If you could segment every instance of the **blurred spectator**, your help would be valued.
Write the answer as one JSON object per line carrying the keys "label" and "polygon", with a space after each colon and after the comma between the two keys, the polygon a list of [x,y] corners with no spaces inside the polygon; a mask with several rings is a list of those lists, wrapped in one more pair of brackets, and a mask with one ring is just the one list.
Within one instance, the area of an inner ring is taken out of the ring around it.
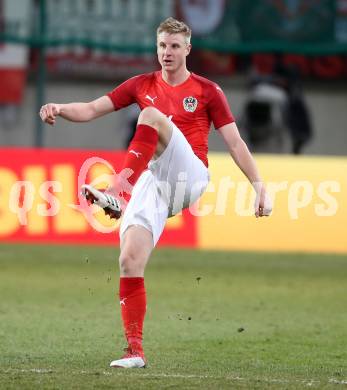
{"label": "blurred spectator", "polygon": [[286,134],[285,109],[287,105],[288,101],[287,95],[284,90],[269,79],[257,77],[251,79],[251,87],[245,105],[240,125],[245,132],[252,150],[256,152],[274,152],[278,153],[284,150],[284,138]]}
{"label": "blurred spectator", "polygon": [[296,154],[300,154],[304,145],[311,139],[313,134],[310,113],[305,100],[302,89],[300,74],[296,66],[290,65],[285,66],[280,64],[275,68],[275,82],[282,87],[286,91],[288,98],[286,109],[286,122],[291,135],[292,145],[292,153]]}
{"label": "blurred spectator", "polygon": [[286,151],[286,140],[290,138],[291,145],[290,149],[292,153],[297,154],[301,153],[303,146],[309,141],[312,136],[312,129],[309,111],[304,99],[303,95],[298,71],[295,67],[278,64],[273,74],[268,76],[261,76],[255,73],[251,75],[250,90],[248,97],[246,101],[241,121],[241,126],[246,132],[251,148],[257,152],[273,152],[280,153]]}

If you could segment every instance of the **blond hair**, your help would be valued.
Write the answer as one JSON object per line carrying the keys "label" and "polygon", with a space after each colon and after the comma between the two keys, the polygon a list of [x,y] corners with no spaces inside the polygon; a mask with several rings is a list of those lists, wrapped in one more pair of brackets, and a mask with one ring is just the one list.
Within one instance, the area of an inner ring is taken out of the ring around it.
{"label": "blond hair", "polygon": [[180,21],[177,20],[172,17],[169,17],[161,23],[157,29],[157,37],[160,33],[165,32],[169,34],[176,34],[180,33],[184,35],[185,40],[186,44],[190,44],[191,35],[192,31],[191,30],[184,22]]}

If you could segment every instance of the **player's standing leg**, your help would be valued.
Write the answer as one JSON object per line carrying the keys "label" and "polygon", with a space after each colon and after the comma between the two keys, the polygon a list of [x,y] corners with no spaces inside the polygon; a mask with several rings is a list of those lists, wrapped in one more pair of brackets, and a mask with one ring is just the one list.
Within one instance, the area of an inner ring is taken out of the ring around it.
{"label": "player's standing leg", "polygon": [[144,282],[144,271],[153,247],[153,240],[151,232],[141,226],[130,226],[122,237],[121,252],[119,260],[120,272],[119,297],[124,331],[128,344],[125,355],[120,359],[112,361],[110,367],[135,368],[140,368],[145,366],[145,359],[142,344],[143,325],[146,311],[146,294]]}

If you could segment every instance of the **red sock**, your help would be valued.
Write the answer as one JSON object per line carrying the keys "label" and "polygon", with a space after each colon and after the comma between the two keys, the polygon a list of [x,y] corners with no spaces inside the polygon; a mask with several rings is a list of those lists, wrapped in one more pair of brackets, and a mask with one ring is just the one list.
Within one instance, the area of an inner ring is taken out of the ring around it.
{"label": "red sock", "polygon": [[[115,186],[116,190],[128,201],[130,197],[131,190],[124,179],[127,179],[131,186],[134,186],[136,182],[144,170],[155,153],[158,141],[158,134],[157,130],[150,126],[143,124],[138,124],[136,130],[135,134],[130,144],[126,155],[118,182]],[[132,172],[133,172],[129,176],[128,172]]]}
{"label": "red sock", "polygon": [[146,294],[144,282],[144,277],[120,277],[119,293],[122,319],[126,338],[129,345],[136,344],[142,347],[143,324],[146,311]]}

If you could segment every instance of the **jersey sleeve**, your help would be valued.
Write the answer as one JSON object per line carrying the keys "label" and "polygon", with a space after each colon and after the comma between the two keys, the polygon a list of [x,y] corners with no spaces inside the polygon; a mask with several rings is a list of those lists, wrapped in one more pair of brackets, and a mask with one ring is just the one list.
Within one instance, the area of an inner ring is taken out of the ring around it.
{"label": "jersey sleeve", "polygon": [[136,96],[137,86],[141,75],[130,78],[112,90],[111,92],[107,93],[107,95],[111,100],[114,106],[115,110],[119,110],[120,109],[128,106],[136,102]]}
{"label": "jersey sleeve", "polygon": [[215,129],[218,129],[227,124],[231,123],[235,121],[234,117],[231,111],[227,100],[225,95],[222,90],[219,86],[215,84],[211,90],[211,97],[208,105],[208,109],[209,115],[214,125]]}

